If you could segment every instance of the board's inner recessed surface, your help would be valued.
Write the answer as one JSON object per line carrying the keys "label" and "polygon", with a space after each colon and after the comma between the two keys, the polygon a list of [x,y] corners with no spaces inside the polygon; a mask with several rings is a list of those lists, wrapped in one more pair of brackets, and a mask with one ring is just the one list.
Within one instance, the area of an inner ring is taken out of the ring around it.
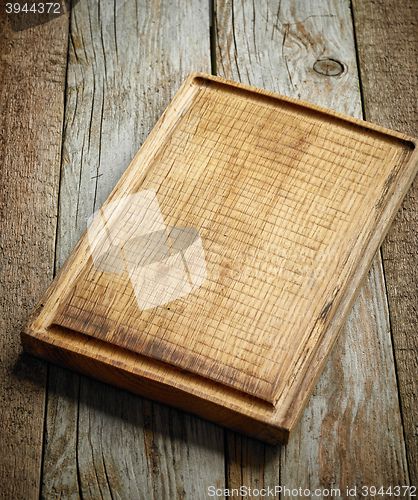
{"label": "board's inner recessed surface", "polygon": [[22,332],[22,343],[28,352],[131,391],[193,413],[227,427],[273,443],[286,443],[296,426],[381,243],[417,171],[418,157],[414,139],[313,105],[213,76],[190,74],[49,287]]}
{"label": "board's inner recessed surface", "polygon": [[[140,240],[121,256],[122,272],[114,272],[97,264],[92,255],[79,277],[69,289],[53,319],[53,323],[126,349],[274,404],[283,388],[308,361],[316,349],[378,221],[380,213],[396,183],[401,167],[410,155],[411,148],[401,140],[277,98],[203,79],[195,86],[187,109],[178,115],[175,126],[155,155],[151,156],[139,181],[113,200],[115,214],[130,195],[142,198],[144,193],[154,193],[159,212],[153,231],[161,231],[161,254],[139,272],[138,256],[147,245]],[[175,253],[171,228],[190,228],[199,234],[188,262],[183,250]],[[125,216],[121,207],[120,217],[104,224],[106,231],[116,233]],[[170,288],[166,286],[167,276],[175,277]],[[140,216],[133,205],[130,217]]]}

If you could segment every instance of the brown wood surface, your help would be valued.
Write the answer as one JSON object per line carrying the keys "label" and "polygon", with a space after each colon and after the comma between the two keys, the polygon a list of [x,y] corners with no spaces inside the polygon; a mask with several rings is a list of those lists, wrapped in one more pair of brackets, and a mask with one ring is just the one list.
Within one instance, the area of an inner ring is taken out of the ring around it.
{"label": "brown wood surface", "polygon": [[[374,274],[367,279],[345,327],[292,440],[287,446],[274,452],[281,456],[280,478],[282,484],[306,487],[351,487],[378,482],[388,484],[408,481],[400,415],[389,333],[382,266],[379,259],[374,266]],[[332,1],[315,4],[304,2],[283,2],[277,1],[255,10],[252,3],[217,2],[217,32],[218,74],[319,103],[355,116],[361,116],[361,104],[357,78],[356,57],[348,2]],[[340,78],[316,73],[313,69],[316,60],[329,58],[341,61],[347,70]],[[230,477],[235,479],[233,486],[239,486],[240,470],[251,478],[252,461],[229,461]],[[258,443],[238,435],[228,434],[228,441],[242,440],[244,450],[254,446],[254,453],[258,453]],[[394,416],[390,428],[380,425],[388,414]],[[376,373],[384,374],[383,385],[375,387]],[[376,328],[383,342],[375,342]],[[344,374],[349,374],[349,385]],[[378,457],[371,463],[370,456]],[[339,420],[348,425],[338,425]]]}
{"label": "brown wood surface", "polygon": [[[267,441],[277,442],[293,431],[388,227],[418,167],[413,143],[403,136],[324,109],[213,76],[191,72],[106,201],[41,302],[24,331],[24,346],[31,352],[93,376],[153,398],[149,384],[162,386],[154,398]],[[126,382],[106,371],[106,363],[124,373]],[[183,269],[189,266],[193,289]],[[171,254],[170,245],[184,252]]]}
{"label": "brown wood surface", "polygon": [[[356,30],[365,115],[367,120],[414,136],[418,135],[418,4],[415,0],[387,2],[383,1],[365,2],[354,0],[353,7]],[[416,179],[401,208],[384,243],[382,250],[397,371],[411,484],[418,484],[418,322],[418,183]]]}
{"label": "brown wood surface", "polygon": [[[412,484],[417,484],[416,411],[416,306],[416,215],[416,194],[407,198],[400,218],[402,223],[386,266],[394,344],[398,342],[396,366],[392,357],[385,295],[378,291],[384,288],[382,269],[376,262],[359,300],[363,301],[352,320],[352,328],[344,330],[292,442],[285,448],[272,447],[235,433],[227,433],[224,453],[224,430],[179,412],[56,368],[50,369],[46,447],[42,478],[42,498],[150,498],[150,490],[155,498],[205,498],[201,484],[262,485],[314,486],[367,484],[381,478],[392,485],[408,482],[408,465]],[[2,364],[1,433],[6,452],[1,457],[1,495],[5,498],[39,498],[45,366],[20,355],[18,333],[30,310],[51,280],[57,184],[49,179],[57,175],[61,134],[56,104],[62,102],[67,40],[61,25],[62,18],[34,30],[1,33],[2,154],[8,152],[2,165],[1,250]],[[353,61],[353,35],[345,36],[351,25],[349,2],[325,1],[325,12],[297,12],[297,5],[283,0],[271,6],[273,16],[266,18],[265,11],[248,1],[249,15],[242,19],[236,12],[226,57],[233,61],[250,45],[251,64],[240,65],[241,76],[255,85],[308,99],[311,92],[323,95],[327,107],[345,106],[342,111],[359,117],[360,101],[349,89],[332,91],[338,78],[326,77],[304,85],[314,75],[309,52],[328,57],[326,48],[338,41],[333,57]],[[353,1],[366,119],[416,136],[416,1]],[[113,25],[122,29],[129,14],[134,21],[126,32],[137,41],[143,25],[136,24],[135,3],[124,2],[124,15],[103,24],[107,58],[110,84],[128,71],[128,80],[153,79],[155,60],[165,69],[167,60],[177,61],[169,75],[178,74],[177,86],[191,69],[209,71],[206,1],[193,10],[193,26],[198,34],[190,47],[201,47],[185,60],[182,49],[167,40],[178,39],[167,7],[167,19],[154,14],[155,25],[140,47],[158,45],[157,57],[150,51],[145,68],[114,63],[116,43]],[[105,197],[168,102],[170,95],[159,101],[163,85],[144,84],[136,98],[155,117],[141,123],[142,107],[132,121],[116,117],[125,110],[124,99],[134,89],[128,83],[111,112],[110,127],[114,120],[114,157],[109,156],[109,171],[116,175],[103,191]],[[100,116],[101,96],[97,95],[92,106],[91,88],[106,80],[103,61],[92,54],[89,30],[98,34],[94,14],[92,27],[73,25],[74,34],[81,29],[86,33],[75,38],[78,56],[83,55],[83,39],[89,64],[81,66],[77,84],[72,76],[67,83],[80,102],[83,87],[89,95],[65,157],[69,159],[92,144],[85,122],[92,123],[96,136],[101,130],[89,116]],[[83,231],[81,226],[71,234],[74,216],[60,232],[72,235],[58,252],[58,269]],[[400,384],[408,459],[406,464],[395,381],[394,366]],[[121,123],[134,134],[117,148]],[[275,25],[280,4],[285,25],[278,40]],[[338,72],[338,67],[326,60],[316,68],[324,73]],[[81,169],[87,179],[102,173],[95,171],[93,153],[90,167]],[[76,181],[63,211],[69,211],[79,189]],[[358,340],[358,331],[374,338],[366,350]],[[67,136],[77,114],[69,102]],[[233,49],[234,39],[245,20],[243,40]],[[260,20],[265,20],[258,38],[250,35]],[[277,66],[286,81],[275,88]],[[165,41],[152,35],[168,25]],[[83,190],[79,200],[91,200],[90,190],[95,186]],[[138,46],[136,41],[126,51],[132,58]],[[90,65],[98,77],[93,81],[85,69]],[[32,230],[35,221],[43,237],[37,238]],[[5,198],[19,201],[4,207]],[[315,2],[300,2],[309,9]],[[348,53],[340,44],[347,39]],[[225,31],[232,26],[227,16]],[[37,144],[27,139],[30,131]],[[236,10],[243,3],[234,1]],[[354,430],[348,437],[346,427]]]}
{"label": "brown wood surface", "polygon": [[[87,218],[100,207],[188,73],[194,69],[210,71],[208,4],[205,0],[174,5],[169,2],[128,1],[124,2],[82,0],[72,8],[61,186],[57,244],[57,271],[61,267],[87,226]],[[224,481],[223,429],[207,422],[67,371],[51,366],[49,378],[42,493],[42,497],[47,499],[62,495],[72,498],[183,498],[195,498],[211,483],[222,485]]]}
{"label": "brown wood surface", "polygon": [[46,365],[22,353],[19,337],[19,331],[29,312],[41,297],[53,276],[56,222],[64,103],[64,93],[68,43],[68,16],[63,16],[49,23],[23,31],[13,32],[1,5],[0,24],[0,210],[0,368],[1,386],[0,421],[2,450],[0,460],[0,497],[7,499],[37,499],[40,487],[45,404]]}

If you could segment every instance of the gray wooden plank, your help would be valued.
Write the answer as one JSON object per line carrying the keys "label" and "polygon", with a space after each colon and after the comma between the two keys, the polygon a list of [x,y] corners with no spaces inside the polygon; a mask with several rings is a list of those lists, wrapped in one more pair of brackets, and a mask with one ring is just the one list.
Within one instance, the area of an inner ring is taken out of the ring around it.
{"label": "gray wooden plank", "polygon": [[[217,65],[218,75],[237,80],[286,95],[312,102],[355,116],[360,116],[361,104],[357,76],[356,61],[348,2],[343,0],[305,1],[276,0],[265,2],[217,2],[216,14],[217,32]],[[313,69],[314,64],[319,60],[317,67],[324,69],[326,61],[339,60],[346,69],[342,75],[331,77],[318,72]]]}
{"label": "gray wooden plank", "polygon": [[[407,0],[367,2],[355,0],[353,4],[361,74],[365,114],[366,120],[418,137],[418,3],[414,0]],[[418,179],[416,179],[403,204],[383,245],[383,258],[394,346],[411,483],[418,486],[418,317],[417,313],[418,295]]]}
{"label": "gray wooden plank", "polygon": [[[279,457],[281,485],[293,488],[339,488],[343,491],[364,484],[407,484],[407,470],[388,323],[382,266],[379,255],[349,318],[347,324],[312,397],[299,426],[287,447],[277,448],[275,452]],[[356,59],[349,2],[345,0],[328,0],[320,3],[299,1],[281,0],[265,2],[217,2],[216,11],[217,41],[217,67],[219,75],[313,102],[358,117],[362,116]],[[240,481],[261,475],[251,459],[238,465],[232,459],[227,463],[229,487],[239,487]],[[259,445],[228,432],[228,447],[237,447],[236,440],[242,439],[241,448],[253,447],[254,454],[260,454]],[[253,472],[240,473],[239,469],[253,468]],[[273,473],[272,482],[278,475]],[[379,383],[374,382],[378,375]]]}
{"label": "gray wooden plank", "polygon": [[385,287],[380,256],[376,259],[323,373],[301,421],[297,428],[291,445],[282,450],[283,481],[290,486],[318,489],[340,488],[343,498],[348,488],[356,488],[359,493],[363,486],[392,486],[409,484],[401,421],[397,398],[396,378],[390,334],[390,327],[386,300],[384,300]]}
{"label": "gray wooden plank", "polygon": [[[128,0],[124,2],[84,0],[74,7],[72,14],[60,205],[57,257],[57,267],[61,266],[86,227],[88,217],[99,208],[188,73],[194,70],[210,72],[209,27],[208,3],[204,0],[177,3]],[[223,429],[200,419],[86,378],[54,367],[49,378],[46,444],[42,493],[44,498],[54,498],[60,495],[73,498],[198,498],[206,495],[207,486],[224,484]]]}
{"label": "gray wooden plank", "polygon": [[[0,432],[2,447],[0,462],[0,497],[6,499],[30,499],[39,497],[46,382],[46,364],[22,353],[19,336],[22,325],[51,280],[53,273],[58,189],[64,102],[65,74],[67,58],[68,16],[63,16],[49,23],[26,30],[12,31],[7,15],[0,17],[0,185],[0,375],[2,395],[0,401]],[[20,21],[16,19],[13,27],[18,30]]]}
{"label": "gray wooden plank", "polygon": [[279,448],[231,431],[227,431],[226,448],[226,483],[232,494],[232,488],[239,489],[242,485],[246,489],[240,490],[241,498],[248,499],[270,497],[274,494],[275,488],[280,482],[280,454],[276,452]]}

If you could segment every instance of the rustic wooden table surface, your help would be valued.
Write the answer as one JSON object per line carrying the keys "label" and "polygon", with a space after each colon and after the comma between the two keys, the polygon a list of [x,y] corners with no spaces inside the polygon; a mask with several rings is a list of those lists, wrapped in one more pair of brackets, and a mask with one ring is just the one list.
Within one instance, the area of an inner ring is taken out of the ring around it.
{"label": "rustic wooden table surface", "polygon": [[[102,203],[189,71],[216,72],[218,75],[316,103],[418,137],[418,2],[416,0],[219,0],[212,5],[207,1],[79,0],[65,14],[45,24],[14,32],[1,5],[0,35],[0,216],[1,408],[0,496],[3,498],[209,499],[210,488],[247,488],[247,495],[240,498],[263,498],[270,491],[248,492],[248,488],[310,489],[312,498],[349,498],[345,489],[357,487],[356,497],[373,497],[372,490],[361,489],[367,487],[418,485],[418,178],[406,198],[288,447],[272,447],[190,415],[23,355],[19,339],[20,328],[86,227],[87,219]],[[270,498],[305,498],[305,495],[283,492]],[[339,488],[341,497],[329,490]]]}

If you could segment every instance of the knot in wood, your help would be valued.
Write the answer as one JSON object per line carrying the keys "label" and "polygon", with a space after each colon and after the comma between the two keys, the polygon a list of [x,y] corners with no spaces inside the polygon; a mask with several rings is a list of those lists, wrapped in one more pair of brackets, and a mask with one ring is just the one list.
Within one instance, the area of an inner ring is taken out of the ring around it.
{"label": "knot in wood", "polygon": [[342,74],[344,70],[344,67],[342,63],[334,59],[324,58],[326,59],[319,59],[314,63],[313,68],[317,73],[328,76],[338,76]]}

